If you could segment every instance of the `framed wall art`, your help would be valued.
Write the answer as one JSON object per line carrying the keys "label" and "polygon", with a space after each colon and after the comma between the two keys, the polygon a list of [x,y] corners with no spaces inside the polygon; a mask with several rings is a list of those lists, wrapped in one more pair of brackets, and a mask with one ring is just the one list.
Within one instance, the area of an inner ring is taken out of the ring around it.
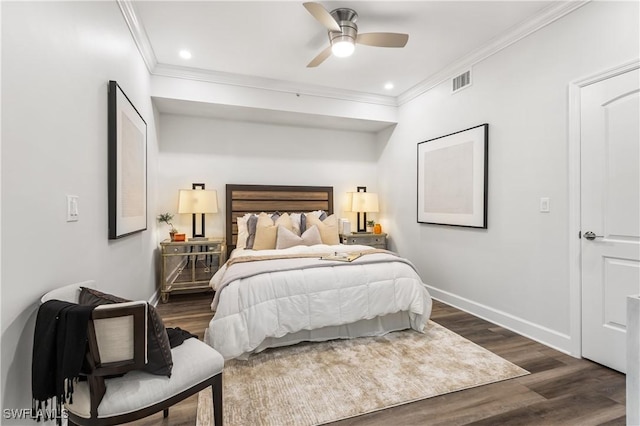
{"label": "framed wall art", "polygon": [[417,222],[423,223],[482,228],[487,228],[488,159],[488,124],[483,124],[478,126],[422,142],[417,144]]}
{"label": "framed wall art", "polygon": [[117,239],[135,233],[147,230],[147,129],[146,122],[115,80],[109,81],[108,88],[108,183],[109,239]]}

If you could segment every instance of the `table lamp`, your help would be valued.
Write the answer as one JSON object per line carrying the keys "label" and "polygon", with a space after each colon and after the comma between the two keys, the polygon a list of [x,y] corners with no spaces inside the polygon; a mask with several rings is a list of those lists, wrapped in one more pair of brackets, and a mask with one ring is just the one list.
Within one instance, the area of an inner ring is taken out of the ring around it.
{"label": "table lamp", "polygon": [[[356,212],[357,214],[357,232],[366,232],[366,213],[379,212],[378,195],[375,193],[370,193],[366,192],[366,187],[358,187],[358,192],[351,193],[351,211]],[[360,192],[361,188],[365,191]],[[362,222],[361,219],[361,214],[362,216]]]}
{"label": "table lamp", "polygon": [[[179,190],[178,214],[192,214],[192,238],[189,240],[200,240],[205,239],[205,214],[218,212],[217,197],[216,191],[212,190],[205,190],[205,185],[202,183],[194,183],[191,190]],[[196,215],[201,214],[201,228],[200,233],[197,233],[196,224]]]}

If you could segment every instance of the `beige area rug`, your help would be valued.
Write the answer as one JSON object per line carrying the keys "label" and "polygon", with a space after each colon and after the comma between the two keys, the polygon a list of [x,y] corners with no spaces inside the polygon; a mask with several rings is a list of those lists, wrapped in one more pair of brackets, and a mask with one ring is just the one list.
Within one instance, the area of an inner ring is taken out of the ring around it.
{"label": "beige area rug", "polygon": [[[224,420],[226,426],[273,425],[318,425],[452,392],[529,374],[527,371],[439,325],[430,320],[426,334],[408,330],[390,333],[384,336],[301,344],[283,348],[271,349],[253,356],[247,361],[229,360],[224,366]],[[199,394],[197,426],[212,425],[211,388]]]}

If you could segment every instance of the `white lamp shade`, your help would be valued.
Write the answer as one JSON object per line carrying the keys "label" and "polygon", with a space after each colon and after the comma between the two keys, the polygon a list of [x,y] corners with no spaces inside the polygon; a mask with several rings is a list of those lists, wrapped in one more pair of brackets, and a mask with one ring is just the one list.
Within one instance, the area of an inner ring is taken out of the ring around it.
{"label": "white lamp shade", "polygon": [[178,214],[186,214],[190,213],[195,214],[218,213],[217,194],[215,190],[199,190],[179,190]]}
{"label": "white lamp shade", "polygon": [[371,212],[379,212],[378,196],[376,193],[364,192],[352,192],[351,211],[356,212],[362,212],[366,213]]}

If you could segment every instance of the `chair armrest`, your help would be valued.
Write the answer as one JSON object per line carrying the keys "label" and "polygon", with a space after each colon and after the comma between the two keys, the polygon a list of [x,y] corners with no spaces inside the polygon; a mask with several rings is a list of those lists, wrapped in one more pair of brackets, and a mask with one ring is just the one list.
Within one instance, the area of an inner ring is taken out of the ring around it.
{"label": "chair armrest", "polygon": [[41,304],[49,300],[54,300],[54,299],[72,303],[78,303],[80,292],[80,287],[97,288],[96,282],[92,280],[88,280],[90,281],[85,281],[60,287],[50,291],[41,297]]}

